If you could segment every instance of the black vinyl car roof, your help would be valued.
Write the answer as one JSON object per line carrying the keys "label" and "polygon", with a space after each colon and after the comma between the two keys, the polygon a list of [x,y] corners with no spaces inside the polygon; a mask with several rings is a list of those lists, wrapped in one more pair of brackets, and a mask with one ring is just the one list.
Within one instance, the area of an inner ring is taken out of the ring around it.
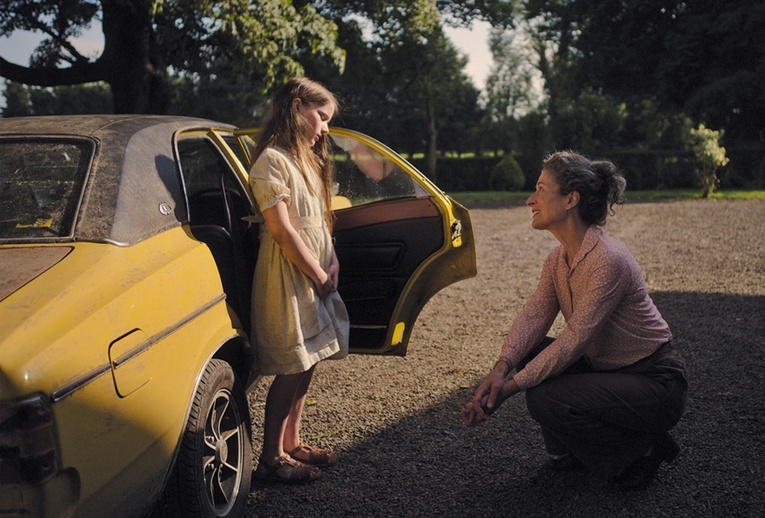
{"label": "black vinyl car roof", "polygon": [[233,131],[233,126],[210,120],[175,116],[135,115],[74,115],[9,118],[0,118],[0,138],[49,138],[53,137],[87,139],[95,143],[95,152],[86,181],[73,236],[68,239],[84,241],[106,241],[121,245],[129,245],[186,221],[187,217],[180,172],[174,148],[174,135],[181,130],[216,128]]}

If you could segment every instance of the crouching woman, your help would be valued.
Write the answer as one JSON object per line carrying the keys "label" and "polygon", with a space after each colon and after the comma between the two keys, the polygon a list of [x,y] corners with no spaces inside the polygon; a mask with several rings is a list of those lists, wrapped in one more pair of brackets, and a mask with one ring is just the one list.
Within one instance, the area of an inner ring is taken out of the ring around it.
{"label": "crouching woman", "polygon": [[[619,489],[641,489],[650,485],[662,463],[674,461],[680,449],[669,433],[683,414],[688,389],[684,361],[673,345],[671,330],[650,298],[639,266],[625,245],[600,230],[614,204],[622,204],[626,182],[610,161],[593,161],[572,152],[558,152],[545,159],[535,190],[526,202],[532,212],[532,228],[551,232],[560,244],[546,258],[537,288],[507,333],[498,361],[462,410],[462,419],[468,426],[487,420],[505,399],[524,391],[529,412],[540,425],[551,469],[561,470],[589,470],[606,478],[611,485]],[[566,326],[555,340],[546,336],[559,311],[564,315]]]}

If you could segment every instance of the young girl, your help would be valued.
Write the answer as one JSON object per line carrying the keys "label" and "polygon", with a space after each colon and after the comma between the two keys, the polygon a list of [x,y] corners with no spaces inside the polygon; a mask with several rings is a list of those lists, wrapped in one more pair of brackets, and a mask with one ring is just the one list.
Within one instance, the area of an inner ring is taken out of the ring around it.
{"label": "young girl", "polygon": [[328,125],[336,110],[336,99],[325,87],[305,78],[294,78],[281,87],[272,98],[272,111],[255,151],[256,160],[250,172],[249,184],[264,220],[258,258],[253,280],[252,333],[260,374],[275,375],[266,400],[263,449],[255,474],[256,478],[288,483],[300,483],[315,480],[320,474],[320,470],[337,462],[335,452],[309,446],[300,440],[300,422],[307,392],[316,363],[327,358],[341,358],[347,355],[349,322],[345,307],[337,291],[339,266],[330,235],[332,219],[329,211],[333,171],[327,141]]}

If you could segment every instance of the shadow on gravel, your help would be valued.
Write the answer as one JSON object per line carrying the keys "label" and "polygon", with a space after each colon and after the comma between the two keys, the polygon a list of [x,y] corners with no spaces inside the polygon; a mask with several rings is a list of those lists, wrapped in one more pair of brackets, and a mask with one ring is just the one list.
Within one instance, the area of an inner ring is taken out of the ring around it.
{"label": "shadow on gravel", "polygon": [[507,402],[488,425],[468,429],[459,422],[459,408],[470,396],[472,387],[461,387],[444,400],[436,401],[423,412],[405,418],[371,436],[355,439],[342,453],[340,465],[324,472],[320,480],[305,487],[253,486],[247,516],[400,516],[635,517],[760,516],[765,507],[765,479],[762,464],[765,452],[765,297],[675,292],[660,292],[651,294],[673,329],[676,343],[689,364],[691,383],[687,412],[673,433],[683,450],[673,465],[664,465],[653,485],[643,492],[621,493],[609,489],[603,482],[587,474],[552,472],[543,467],[545,456],[537,425],[530,419],[520,396]]}

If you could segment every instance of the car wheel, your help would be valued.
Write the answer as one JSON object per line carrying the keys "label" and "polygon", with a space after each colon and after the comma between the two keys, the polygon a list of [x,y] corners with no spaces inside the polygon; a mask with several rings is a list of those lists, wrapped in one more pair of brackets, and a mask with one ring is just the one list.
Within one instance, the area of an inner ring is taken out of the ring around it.
{"label": "car wheel", "polygon": [[241,515],[247,501],[252,473],[252,460],[249,415],[243,388],[227,362],[213,358],[206,367],[196,392],[176,463],[161,500],[155,509],[154,516],[180,517],[232,517]]}

